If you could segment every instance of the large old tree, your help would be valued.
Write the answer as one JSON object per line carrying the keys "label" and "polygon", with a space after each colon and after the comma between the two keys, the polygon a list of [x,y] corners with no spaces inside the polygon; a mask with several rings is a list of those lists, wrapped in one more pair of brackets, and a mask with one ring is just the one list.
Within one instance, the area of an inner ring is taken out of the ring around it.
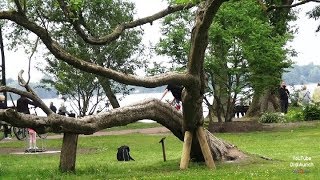
{"label": "large old tree", "polygon": [[[220,160],[239,158],[233,155],[236,150],[233,146],[218,139],[203,129],[203,118],[202,105],[206,84],[204,69],[204,59],[208,41],[208,30],[219,8],[225,0],[206,0],[196,4],[187,4],[173,5],[151,16],[126,22],[121,22],[113,27],[113,31],[101,31],[98,35],[89,30],[96,27],[88,27],[86,23],[86,17],[82,9],[87,7],[84,2],[75,0],[71,1],[64,0],[48,1],[37,3],[38,1],[23,1],[14,0],[12,5],[6,8],[1,3],[0,18],[14,24],[18,25],[35,34],[56,58],[78,69],[125,84],[152,88],[172,83],[184,86],[182,101],[183,113],[179,113],[167,104],[156,99],[152,99],[127,107],[121,107],[105,113],[76,119],[60,116],[51,112],[49,108],[36,96],[21,77],[20,82],[26,87],[27,92],[22,91],[8,87],[1,87],[0,91],[8,91],[24,95],[40,103],[42,109],[49,115],[45,117],[38,117],[30,115],[25,115],[9,109],[0,111],[0,119],[19,127],[30,127],[39,132],[49,131],[65,133],[60,162],[60,167],[62,171],[74,170],[75,155],[69,156],[76,153],[77,134],[91,134],[102,129],[119,125],[123,125],[143,119],[151,119],[156,121],[171,130],[174,135],[184,141],[180,169],[187,169],[190,158],[200,161],[205,160],[208,167],[213,168],[214,164],[213,159]],[[172,13],[196,6],[197,12],[194,18],[195,22],[191,33],[190,48],[186,72],[178,73],[173,72],[147,77],[140,77],[118,71],[95,64],[92,60],[79,57],[67,52],[64,48],[50,32],[51,24],[47,24],[46,14],[49,9],[60,17],[61,25],[67,22],[86,43],[98,46],[107,46],[118,39],[120,35],[130,29],[135,28],[147,23],[151,23]],[[30,16],[28,8],[36,6],[38,17]]]}

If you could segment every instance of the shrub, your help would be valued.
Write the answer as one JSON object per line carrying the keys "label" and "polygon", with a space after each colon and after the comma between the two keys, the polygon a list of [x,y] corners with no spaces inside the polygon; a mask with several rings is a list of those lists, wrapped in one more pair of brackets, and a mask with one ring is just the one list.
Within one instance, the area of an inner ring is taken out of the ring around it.
{"label": "shrub", "polygon": [[304,116],[303,113],[302,108],[293,107],[295,108],[293,108],[291,107],[288,112],[285,116],[287,122],[303,121],[304,120]]}
{"label": "shrub", "polygon": [[318,120],[320,119],[320,105],[311,105],[313,104],[307,106],[303,109],[303,113],[304,119],[305,121]]}
{"label": "shrub", "polygon": [[268,113],[264,113],[259,119],[259,122],[264,123],[281,123],[286,122],[286,120],[284,116],[285,115],[283,115],[280,113],[274,113],[266,112]]}

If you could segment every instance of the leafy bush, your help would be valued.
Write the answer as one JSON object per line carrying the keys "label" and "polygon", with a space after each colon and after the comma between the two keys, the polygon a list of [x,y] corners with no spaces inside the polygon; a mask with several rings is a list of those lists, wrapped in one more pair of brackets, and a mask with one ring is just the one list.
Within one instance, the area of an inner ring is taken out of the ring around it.
{"label": "leafy bush", "polygon": [[303,113],[304,119],[305,121],[318,120],[320,120],[320,105],[311,105],[313,104],[307,106],[303,109]]}
{"label": "leafy bush", "polygon": [[281,123],[286,122],[286,120],[284,116],[285,115],[283,115],[280,113],[274,113],[266,112],[268,113],[264,113],[259,119],[259,122],[264,123]]}
{"label": "leafy bush", "polygon": [[304,117],[302,108],[294,107],[295,108],[290,107],[288,112],[285,116],[287,122],[291,122],[302,121],[304,120]]}

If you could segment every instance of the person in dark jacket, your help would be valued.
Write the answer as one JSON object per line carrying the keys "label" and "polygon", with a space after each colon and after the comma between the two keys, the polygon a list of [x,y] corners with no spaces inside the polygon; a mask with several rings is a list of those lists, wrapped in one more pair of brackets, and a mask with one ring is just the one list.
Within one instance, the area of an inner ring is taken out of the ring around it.
{"label": "person in dark jacket", "polygon": [[290,93],[289,92],[287,88],[286,89],[286,85],[285,82],[282,82],[280,87],[279,90],[279,94],[280,102],[281,112],[285,114],[286,114],[288,110],[289,98]]}
{"label": "person in dark jacket", "polygon": [[58,109],[54,106],[53,102],[50,102],[50,107],[49,107],[55,114],[57,110]]}
{"label": "person in dark jacket", "polygon": [[174,98],[172,102],[171,101],[171,105],[175,100],[176,102],[176,109],[179,110],[181,106],[180,103],[182,100],[182,93],[183,87],[178,85],[173,84],[169,84],[166,88],[161,98],[159,99],[162,100],[165,95],[170,91],[172,94]]}
{"label": "person in dark jacket", "polygon": [[36,103],[32,101],[26,97],[22,95],[21,95],[19,99],[17,101],[17,111],[25,114],[30,114],[29,107],[28,108],[29,103],[31,105],[38,106],[37,103]]}
{"label": "person in dark jacket", "polygon": [[[38,104],[32,101],[26,97],[22,95],[21,95],[19,99],[17,101],[17,111],[26,114],[30,114],[29,108],[28,104],[33,105],[36,107],[38,106]],[[36,131],[30,128],[28,128],[29,136],[29,151],[37,151],[35,150],[39,148],[36,145]]]}
{"label": "person in dark jacket", "polygon": [[[11,133],[7,123],[3,123],[4,133],[4,139],[11,139],[9,136]],[[0,95],[0,109],[7,109],[7,106],[5,102],[3,101],[5,101],[5,97],[4,95]]]}

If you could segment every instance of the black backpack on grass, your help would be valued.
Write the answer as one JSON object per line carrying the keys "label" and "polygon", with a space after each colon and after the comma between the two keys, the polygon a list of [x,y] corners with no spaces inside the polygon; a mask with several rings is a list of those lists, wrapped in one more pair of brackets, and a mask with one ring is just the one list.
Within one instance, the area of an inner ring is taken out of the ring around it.
{"label": "black backpack on grass", "polygon": [[120,161],[128,161],[133,160],[134,162],[134,160],[130,155],[130,148],[128,146],[124,145],[118,148],[117,156],[117,160]]}

